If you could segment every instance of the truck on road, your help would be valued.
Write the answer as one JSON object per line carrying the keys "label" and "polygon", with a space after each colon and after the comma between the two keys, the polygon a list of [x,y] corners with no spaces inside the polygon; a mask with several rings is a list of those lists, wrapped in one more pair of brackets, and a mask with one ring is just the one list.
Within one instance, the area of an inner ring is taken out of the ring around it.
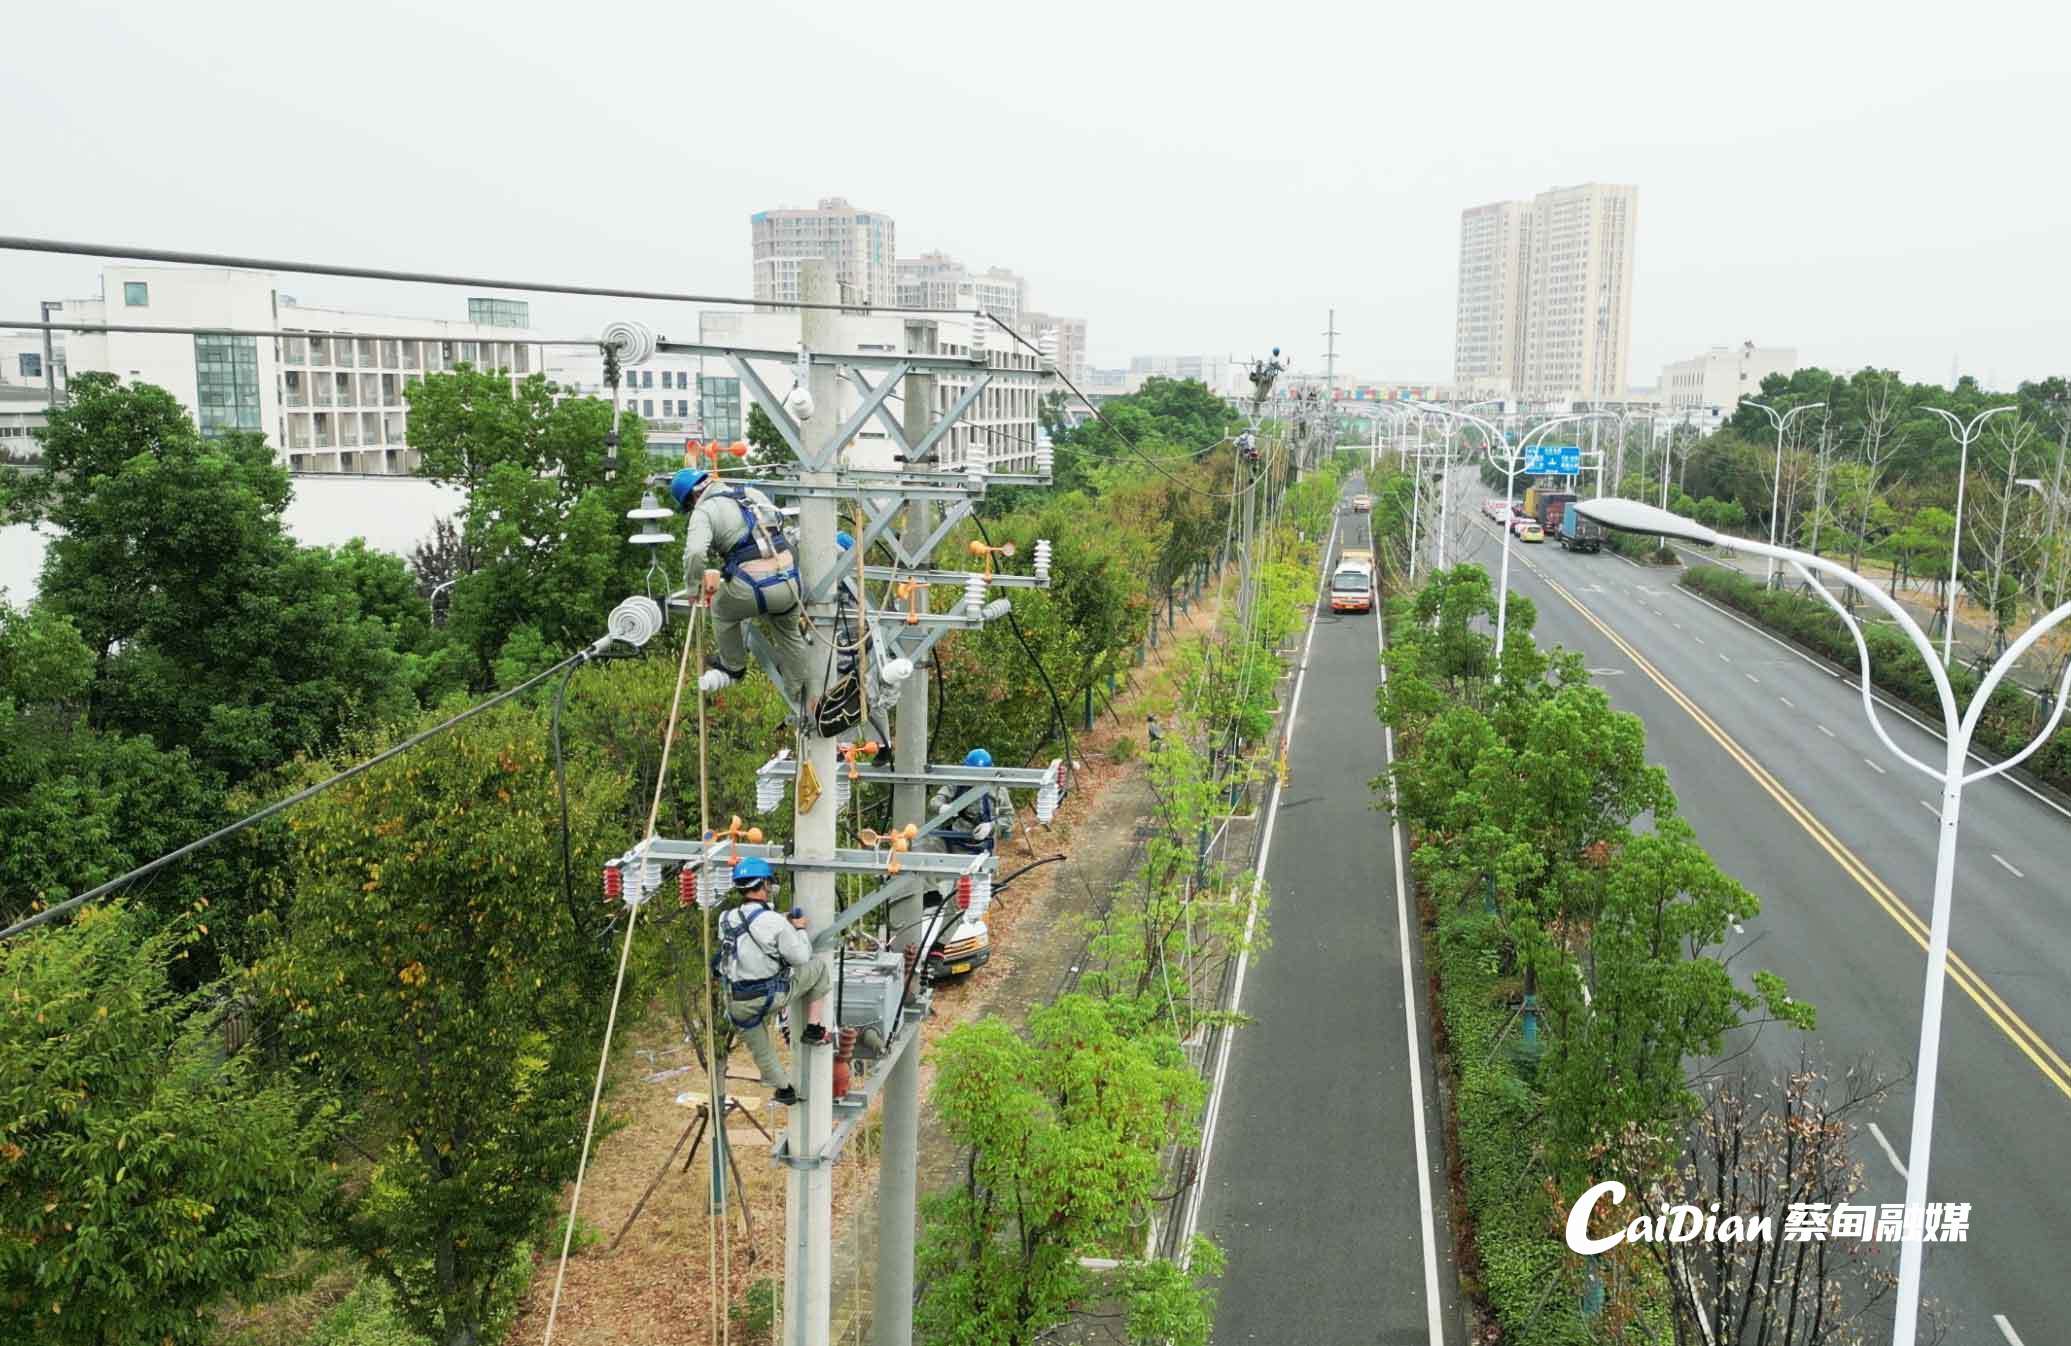
{"label": "truck on road", "polygon": [[1570,504],[1561,511],[1557,539],[1562,549],[1586,552],[1596,552],[1600,550],[1603,536],[1602,526],[1585,518]]}

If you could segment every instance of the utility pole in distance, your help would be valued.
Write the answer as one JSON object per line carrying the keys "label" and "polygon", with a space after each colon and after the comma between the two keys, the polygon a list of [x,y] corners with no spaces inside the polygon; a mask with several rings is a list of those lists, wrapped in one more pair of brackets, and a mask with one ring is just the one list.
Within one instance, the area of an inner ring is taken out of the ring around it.
{"label": "utility pole in distance", "polygon": [[[877,1275],[873,1297],[872,1327],[874,1346],[912,1346],[917,1188],[917,1153],[920,1106],[919,1075],[920,1046],[917,1039],[895,1063],[884,1087],[880,1171]],[[902,691],[894,713],[894,768],[903,775],[924,777],[928,769],[929,686],[925,668],[918,665]],[[929,372],[908,373],[903,388],[903,422],[908,444],[922,444],[932,424],[935,379]],[[918,891],[890,904],[894,946],[902,952],[923,939],[924,900]],[[893,786],[893,828],[927,823],[927,784],[916,778]],[[913,555],[924,551],[935,524],[931,503],[915,497],[905,505],[903,546]],[[908,350],[932,355],[937,349],[934,324],[909,324]],[[909,462],[907,467],[918,470],[925,464]]]}

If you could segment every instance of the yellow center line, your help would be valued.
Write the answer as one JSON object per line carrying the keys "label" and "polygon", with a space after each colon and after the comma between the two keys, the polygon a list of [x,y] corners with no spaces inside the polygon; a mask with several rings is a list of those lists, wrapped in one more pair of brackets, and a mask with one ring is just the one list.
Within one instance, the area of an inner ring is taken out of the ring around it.
{"label": "yellow center line", "polygon": [[[1654,667],[1634,647],[1535,564],[1524,563],[1562,599],[1624,653],[1747,772],[1925,952],[1930,929],[1880,878],[1772,775],[1685,694]],[[2058,1090],[2071,1099],[2071,1065],[1951,948],[1948,954],[1948,975]]]}

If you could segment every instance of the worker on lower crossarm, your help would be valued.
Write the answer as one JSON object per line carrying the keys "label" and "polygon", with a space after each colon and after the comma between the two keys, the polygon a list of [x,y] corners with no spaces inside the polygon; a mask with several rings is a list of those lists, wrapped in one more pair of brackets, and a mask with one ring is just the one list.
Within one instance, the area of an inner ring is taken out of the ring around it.
{"label": "worker on lower crossarm", "polygon": [[708,693],[722,690],[747,676],[748,658],[743,627],[748,620],[759,621],[778,666],[786,692],[803,707],[819,694],[812,678],[814,638],[803,609],[802,590],[792,548],[775,505],[758,490],[721,483],[709,470],[686,468],[675,473],[669,488],[679,508],[689,515],[685,560],[687,574],[704,560],[717,556],[719,568],[704,570],[701,588],[710,606],[717,647],[717,667],[706,671],[701,684]]}
{"label": "worker on lower crossarm", "polygon": [[[813,1002],[823,999],[832,985],[828,964],[814,957],[802,909],[793,908],[786,917],[775,910],[776,882],[773,867],[765,860],[749,857],[735,863],[732,886],[740,903],[721,917],[719,927],[721,950],[714,960],[728,987],[728,1018],[747,1041],[763,1083],[775,1090],[774,1101],[789,1106],[801,1097],[786,1073],[770,1036],[769,1017],[793,1006],[803,1006],[799,1019],[812,1014]],[[829,1041],[825,1026],[811,1021],[800,1031],[801,1042],[815,1046]]]}
{"label": "worker on lower crossarm", "polygon": [[[1004,786],[977,787],[975,792],[938,833],[947,852],[965,854],[993,853],[998,840],[1012,834],[1015,814],[1010,795]],[[939,815],[972,786],[951,784],[937,791],[931,801],[930,812]],[[965,757],[964,766],[988,768],[993,767],[993,757],[985,748],[973,748]]]}

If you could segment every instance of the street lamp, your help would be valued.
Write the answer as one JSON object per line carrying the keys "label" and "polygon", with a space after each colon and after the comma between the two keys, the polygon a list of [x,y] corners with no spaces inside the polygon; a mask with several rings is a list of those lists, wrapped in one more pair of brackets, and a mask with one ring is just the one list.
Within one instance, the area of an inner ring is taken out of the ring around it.
{"label": "street lamp", "polygon": [[[1777,442],[1775,474],[1772,489],[1769,545],[1776,546],[1780,506],[1780,482],[1784,439],[1788,423],[1799,414],[1826,406],[1824,402],[1803,405],[1781,414],[1767,404],[1750,399],[1743,399],[1742,404],[1757,407],[1766,413],[1775,425]],[[1776,562],[1773,556],[1769,560],[1764,587],[1774,587],[1776,574]]]}
{"label": "street lamp", "polygon": [[[1968,707],[1959,712],[1946,668],[1935,661],[1931,640],[1904,608],[1874,583],[1841,565],[1795,550],[1729,536],[1640,502],[1599,498],[1574,505],[1584,517],[1619,530],[1670,535],[1787,562],[1846,624],[1858,650],[1863,708],[1876,735],[1893,755],[1942,785],[1940,825],[1906,1190],[1894,1346],[1915,1346],[1923,1251],[1922,1234],[1930,1157],[1943,996],[1960,805],[1965,786],[2000,773],[2026,759],[2051,739],[2064,715],[2066,693],[2071,691],[2071,666],[2067,666],[2048,723],[2023,749],[1998,762],[1966,774],[1970,744],[1984,711],[1999,683],[2030,647],[2071,614],[2069,602],[2042,617],[2014,642],[1982,678]],[[1859,624],[1813,573],[1836,579],[1877,604],[1912,641],[1934,679],[1941,706],[1946,749],[1944,763],[1938,768],[1911,756],[1893,741],[1879,719],[1872,694],[1868,652]]]}
{"label": "street lamp", "polygon": [[2016,409],[2016,404],[2004,404],[1981,412],[1966,425],[1954,414],[1938,407],[1925,408],[1943,419],[1960,444],[1958,486],[1952,544],[1951,567],[1945,590],[1942,662],[1945,669],[1950,664],[1955,616],[1954,598],[1956,580],[1960,563],[1960,543],[1963,520],[1964,489],[1967,476],[1967,453],[1969,444],[1975,441],[1982,423],[1995,414]]}

